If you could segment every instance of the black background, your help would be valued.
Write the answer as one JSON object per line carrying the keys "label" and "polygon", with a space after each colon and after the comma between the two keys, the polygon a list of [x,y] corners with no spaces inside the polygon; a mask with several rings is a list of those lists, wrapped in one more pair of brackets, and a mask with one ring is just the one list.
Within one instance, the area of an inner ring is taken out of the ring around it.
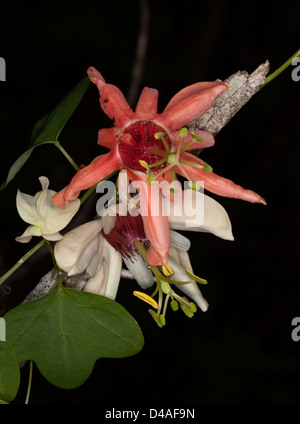
{"label": "black background", "polygon": [[[300,344],[291,339],[291,320],[300,314],[300,294],[298,270],[299,204],[298,176],[299,162],[299,82],[292,81],[290,68],[258,93],[217,136],[215,146],[203,152],[202,157],[213,166],[215,172],[259,193],[268,201],[267,207],[214,196],[226,209],[231,219],[235,242],[224,241],[210,234],[189,233],[192,242],[191,257],[195,273],[208,280],[208,285],[201,290],[211,305],[207,313],[198,312],[191,320],[179,312],[168,311],[166,328],[159,329],[147,311],[147,305],[132,296],[136,282],[121,281],[117,299],[137,320],[145,336],[145,346],[137,356],[123,359],[103,359],[97,362],[90,378],[79,388],[67,391],[52,386],[34,369],[31,403],[121,405],[163,405],[219,403],[252,403],[256,404],[299,403]],[[31,131],[36,121],[51,110],[86,74],[86,69],[91,65],[99,69],[107,81],[128,92],[131,70],[134,62],[139,20],[139,1],[88,1],[77,3],[57,0],[32,6],[29,2],[10,2],[6,9],[1,6],[0,29],[0,56],[6,59],[8,81],[0,83],[1,103],[1,140],[0,175],[3,181],[11,164],[28,147]],[[182,88],[197,81],[223,79],[240,69],[251,72],[268,58],[273,72],[299,48],[299,6],[296,1],[275,2],[251,1],[172,2],[155,0],[150,2],[150,32],[142,85],[158,88],[160,94],[159,107],[161,111],[173,95]],[[34,194],[39,190],[38,176],[45,175],[50,179],[52,189],[59,190],[66,185],[73,174],[71,166],[53,145],[38,147],[22,170],[1,194],[1,220],[0,273],[4,274],[28,249],[28,245],[17,244],[13,239],[26,229],[15,208],[15,197],[18,188],[25,193]],[[110,122],[99,107],[97,89],[91,84],[82,101],[60,136],[61,143],[79,164],[87,164],[103,150],[96,144],[98,128],[110,126]],[[6,297],[2,287],[1,300],[5,307],[14,307],[52,266],[49,257],[41,251],[7,282],[11,288],[11,294]],[[91,196],[81,217],[75,217],[74,225],[94,215],[94,200]],[[23,403],[29,368],[23,367],[20,392],[13,403]]]}

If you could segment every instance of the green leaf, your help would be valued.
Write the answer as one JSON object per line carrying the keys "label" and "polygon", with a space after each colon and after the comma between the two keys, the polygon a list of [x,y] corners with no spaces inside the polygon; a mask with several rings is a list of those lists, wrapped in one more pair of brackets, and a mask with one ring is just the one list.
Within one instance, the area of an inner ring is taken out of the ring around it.
{"label": "green leaf", "polygon": [[53,384],[61,388],[68,389],[80,386],[90,375],[96,360],[104,357],[119,358],[134,355],[142,349],[144,341],[140,328],[132,316],[118,303],[105,297],[85,292],[64,288],[57,288],[54,292],[37,300],[20,305],[9,312],[5,315],[7,336],[14,347],[19,361],[30,359],[34,361],[44,377]]}
{"label": "green leaf", "polygon": [[57,107],[48,114],[39,120],[34,127],[31,136],[31,140],[28,148],[13,164],[9,170],[7,178],[0,187],[0,191],[3,190],[21,169],[31,155],[35,147],[45,144],[56,144],[60,133],[80,102],[87,89],[90,82],[87,76],[78,83],[57,106]]}
{"label": "green leaf", "polygon": [[57,140],[61,131],[75,110],[87,89],[90,82],[87,76],[83,80],[78,83],[58,105],[56,108],[47,115],[38,121],[32,132],[30,146],[36,146],[51,141],[53,142]]}
{"label": "green leaf", "polygon": [[20,383],[20,373],[18,363],[15,352],[10,342],[6,340],[7,341],[0,341],[0,403],[5,403],[9,402],[14,399],[18,391]]}

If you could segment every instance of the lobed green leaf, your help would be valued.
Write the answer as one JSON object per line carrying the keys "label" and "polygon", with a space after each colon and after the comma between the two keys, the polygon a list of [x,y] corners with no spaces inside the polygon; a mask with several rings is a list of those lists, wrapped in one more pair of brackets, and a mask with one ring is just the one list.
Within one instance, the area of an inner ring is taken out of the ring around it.
{"label": "lobed green leaf", "polygon": [[14,350],[10,342],[8,340],[4,341],[0,341],[0,403],[4,404],[12,401],[15,397],[18,391],[20,383],[20,373],[17,358]]}
{"label": "lobed green leaf", "polygon": [[45,378],[53,384],[61,388],[68,389],[77,387],[86,381],[91,373],[96,360],[103,357],[120,358],[134,355],[142,349],[144,341],[142,333],[134,318],[118,303],[105,297],[93,294],[60,287],[45,297],[18,306],[5,315],[8,340],[12,343],[19,361],[28,360],[33,360]]}

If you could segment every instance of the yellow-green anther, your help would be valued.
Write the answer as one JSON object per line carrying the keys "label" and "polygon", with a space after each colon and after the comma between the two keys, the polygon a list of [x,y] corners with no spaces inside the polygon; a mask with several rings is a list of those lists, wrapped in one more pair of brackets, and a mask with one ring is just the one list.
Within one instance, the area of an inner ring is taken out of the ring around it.
{"label": "yellow-green anther", "polygon": [[193,138],[194,139],[199,142],[203,142],[206,140],[202,137],[198,136],[192,131],[191,130],[191,134]]}
{"label": "yellow-green anther", "polygon": [[178,132],[178,134],[180,137],[184,137],[183,138],[187,136],[188,132],[187,128],[185,127],[181,128]]}
{"label": "yellow-green anther", "polygon": [[213,172],[212,171],[213,169],[209,164],[205,163],[203,165],[203,171],[207,173]]}
{"label": "yellow-green anther", "polygon": [[165,137],[165,133],[163,132],[158,132],[154,134],[154,138],[158,140],[159,139],[161,139]]}
{"label": "yellow-green anther", "polygon": [[165,276],[168,277],[174,274],[174,270],[167,264],[168,265],[163,265],[162,267],[162,271]]}
{"label": "yellow-green anther", "polygon": [[164,315],[160,315],[159,318],[159,320],[162,326],[165,326],[166,325],[166,321]]}
{"label": "yellow-green anther", "polygon": [[191,189],[195,191],[199,191],[201,187],[200,186],[196,181],[190,181],[189,180],[188,185]]}
{"label": "yellow-green anther", "polygon": [[180,306],[182,310],[185,314],[187,316],[190,318],[192,318],[194,315],[194,313],[190,307],[190,306],[185,305],[187,304],[180,303]]}
{"label": "yellow-green anther", "polygon": [[149,166],[147,162],[143,160],[139,160],[140,165],[146,169],[147,173],[147,175],[151,175],[151,171]]}
{"label": "yellow-green anther", "polygon": [[179,308],[178,302],[176,300],[172,300],[170,303],[171,307],[173,311],[177,311]]}
{"label": "yellow-green anther", "polygon": [[158,305],[156,301],[148,295],[142,292],[138,291],[134,291],[133,294],[140,299],[149,304],[156,309],[158,308]]}
{"label": "yellow-green anther", "polygon": [[160,328],[164,327],[162,326],[164,325],[160,322],[160,318],[157,313],[153,310],[149,309],[148,311],[155,321]]}
{"label": "yellow-green anther", "polygon": [[207,280],[201,278],[192,273],[190,270],[186,269],[185,271],[188,276],[193,280],[198,283],[203,284],[207,284]]}
{"label": "yellow-green anther", "polygon": [[193,302],[191,302],[190,305],[191,308],[194,313],[197,312],[197,307],[195,303]]}

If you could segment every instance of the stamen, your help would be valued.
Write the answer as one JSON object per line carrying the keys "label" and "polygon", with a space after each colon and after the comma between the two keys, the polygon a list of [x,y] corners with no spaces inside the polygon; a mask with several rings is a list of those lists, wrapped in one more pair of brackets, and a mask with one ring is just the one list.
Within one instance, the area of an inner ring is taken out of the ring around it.
{"label": "stamen", "polygon": [[196,181],[190,181],[189,180],[188,185],[191,189],[195,191],[199,191],[201,187],[200,186]]}
{"label": "stamen", "polygon": [[[197,168],[201,169],[203,168],[204,170],[204,165],[202,165],[192,162],[181,159],[180,158],[179,162],[186,165]],[[206,172],[208,172],[207,170]]]}
{"label": "stamen", "polygon": [[205,140],[204,138],[196,135],[195,132],[191,131],[191,136],[192,134],[193,139],[199,142],[204,142]]}
{"label": "stamen", "polygon": [[167,264],[168,265],[163,265],[162,267],[162,271],[165,276],[168,277],[169,277],[175,273],[173,269]]}
{"label": "stamen", "polygon": [[191,140],[191,141],[181,148],[180,154],[181,153],[182,153],[190,148],[191,146],[195,141],[196,140]]}
{"label": "stamen", "polygon": [[173,311],[177,311],[179,309],[179,305],[177,301],[173,299],[170,303],[170,305]]}
{"label": "stamen", "polygon": [[151,171],[149,166],[147,162],[143,160],[139,160],[140,165],[144,167],[145,168],[148,175],[151,175]]}
{"label": "stamen", "polygon": [[185,271],[188,276],[193,280],[198,283],[203,284],[207,284],[207,280],[201,278],[192,273],[190,270],[186,269]]}
{"label": "stamen", "polygon": [[149,304],[153,307],[153,308],[158,309],[158,305],[156,301],[148,295],[142,292],[138,291],[134,291],[133,294],[140,299]]}
{"label": "stamen", "polygon": [[158,140],[161,140],[163,142],[167,155],[171,154],[170,153],[170,149],[169,145],[166,140],[165,137],[165,133],[163,132],[159,132],[155,134],[154,133],[154,137]]}
{"label": "stamen", "polygon": [[184,138],[188,135],[188,131],[186,127],[181,128],[178,132],[178,135],[183,138]]}
{"label": "stamen", "polygon": [[207,173],[209,173],[213,171],[213,169],[209,164],[205,163],[203,165],[203,171]]}

